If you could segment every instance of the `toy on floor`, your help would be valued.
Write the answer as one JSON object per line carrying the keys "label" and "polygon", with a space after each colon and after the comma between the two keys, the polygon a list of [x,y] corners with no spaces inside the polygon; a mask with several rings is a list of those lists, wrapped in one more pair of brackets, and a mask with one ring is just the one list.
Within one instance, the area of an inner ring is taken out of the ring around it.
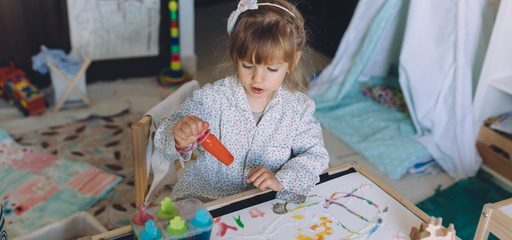
{"label": "toy on floor", "polygon": [[165,197],[165,199],[161,201],[161,207],[158,211],[157,214],[162,218],[166,219],[170,219],[174,217],[178,214],[178,212],[174,206],[174,204],[169,197]]}
{"label": "toy on floor", "polygon": [[[206,240],[210,239],[211,232],[213,225],[213,219],[200,200],[191,198],[172,202],[170,198],[166,197],[161,203],[163,205],[144,209],[145,214],[151,216],[154,220],[149,220],[143,225],[136,223],[134,219],[141,218],[136,216],[141,216],[142,208],[131,216],[131,224],[134,235],[139,239],[143,240],[148,239],[162,239],[166,240],[189,239]],[[165,219],[159,216],[161,210],[164,212],[174,210],[177,214],[171,219]],[[159,237],[158,233],[162,234]]]}
{"label": "toy on floor", "polygon": [[22,70],[15,68],[12,61],[9,68],[4,67],[0,69],[0,95],[12,105],[18,107],[24,116],[34,115],[42,112],[46,110],[48,106],[45,100],[44,95],[39,89],[30,83],[30,81]]}
{"label": "toy on floor", "polygon": [[192,79],[190,73],[186,70],[182,68],[181,63],[180,57],[179,34],[178,22],[177,17],[178,11],[178,5],[176,0],[171,0],[168,5],[170,12],[170,22],[171,26],[170,30],[171,42],[171,62],[170,66],[165,68],[161,71],[159,75],[158,82],[161,86],[172,88],[176,88],[180,86],[184,83]]}
{"label": "toy on floor", "polygon": [[153,217],[145,212],[145,209],[143,205],[141,204],[139,207],[139,212],[132,217],[132,221],[139,225],[143,225],[150,220],[153,220]]}
{"label": "toy on floor", "polygon": [[410,234],[411,240],[455,240],[455,231],[453,223],[449,225],[448,229],[445,229],[442,225],[442,218],[431,217],[430,222],[427,227],[426,223],[422,223],[419,229],[412,227]]}

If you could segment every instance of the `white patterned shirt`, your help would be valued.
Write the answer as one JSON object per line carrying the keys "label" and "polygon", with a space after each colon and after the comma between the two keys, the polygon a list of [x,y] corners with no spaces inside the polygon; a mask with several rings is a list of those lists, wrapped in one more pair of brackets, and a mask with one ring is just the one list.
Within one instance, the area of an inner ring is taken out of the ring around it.
{"label": "white patterned shirt", "polygon": [[276,91],[268,105],[260,122],[256,124],[243,86],[236,78],[228,77],[206,85],[193,93],[193,97],[187,99],[173,115],[161,121],[154,140],[155,147],[170,161],[186,161],[190,159],[190,153],[178,153],[175,148],[173,129],[179,119],[185,116],[195,116],[209,123],[211,131],[223,144],[235,158],[231,165],[226,166],[199,146],[200,153],[197,160],[192,162],[179,179],[171,194],[171,199],[197,198],[204,202],[215,200],[255,188],[252,183],[246,183],[247,176],[254,167],[262,166],[276,173],[276,178],[285,188],[277,192],[276,197],[289,202],[303,203],[314,186],[319,180],[319,175],[328,168],[329,156],[324,145],[320,123],[314,116],[315,104],[306,94],[298,92],[291,93],[283,85]]}

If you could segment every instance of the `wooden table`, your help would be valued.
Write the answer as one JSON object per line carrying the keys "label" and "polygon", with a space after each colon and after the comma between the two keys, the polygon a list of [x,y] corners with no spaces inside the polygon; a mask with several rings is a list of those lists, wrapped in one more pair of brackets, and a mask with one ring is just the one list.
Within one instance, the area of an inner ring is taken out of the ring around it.
{"label": "wooden table", "polygon": [[[401,196],[367,171],[355,162],[347,162],[347,163],[329,168],[322,174],[320,183],[327,183],[332,180],[346,176],[353,173],[362,175],[372,184],[376,186],[383,191],[398,203],[410,212],[415,220],[413,221],[421,224],[421,221],[428,224],[430,217],[410,202]],[[222,217],[247,208],[261,204],[265,204],[269,201],[275,201],[275,192],[270,190],[264,191],[257,189],[248,191],[204,204],[215,219],[220,217],[224,220],[230,220],[229,217],[222,218]],[[95,240],[106,239],[133,239],[131,226],[127,226],[104,233],[92,236],[86,238]],[[396,226],[400,227],[409,234],[410,226]],[[214,237],[215,226],[211,235]],[[414,223],[417,228],[419,224]],[[322,185],[317,185],[317,188]]]}
{"label": "wooden table", "polygon": [[512,239],[512,198],[495,203],[491,203],[484,205],[483,209],[474,239],[479,240],[488,239],[489,233],[493,233],[497,237],[501,239]]}

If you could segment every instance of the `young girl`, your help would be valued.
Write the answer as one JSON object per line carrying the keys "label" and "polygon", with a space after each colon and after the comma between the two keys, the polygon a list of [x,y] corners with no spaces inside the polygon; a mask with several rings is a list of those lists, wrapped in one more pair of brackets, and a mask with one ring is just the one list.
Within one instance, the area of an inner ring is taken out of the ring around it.
{"label": "young girl", "polygon": [[252,189],[256,187],[262,190],[269,188],[277,192],[276,197],[293,203],[303,203],[314,186],[319,180],[319,176],[328,166],[328,154],[324,146],[320,124],[313,114],[315,109],[314,103],[304,92],[305,75],[299,64],[306,42],[303,18],[293,5],[283,0],[242,0],[228,19],[228,33],[230,34],[229,55],[235,67],[234,75],[207,85],[193,93],[193,97],[186,100],[177,112],[161,122],[155,136],[155,146],[170,161],[178,160],[182,162],[190,159],[190,152],[183,152],[197,146],[197,136],[207,129],[219,139],[235,158],[232,164],[226,166],[199,146],[200,153],[198,159],[190,164],[175,186],[171,195],[173,200],[193,197],[207,202]]}

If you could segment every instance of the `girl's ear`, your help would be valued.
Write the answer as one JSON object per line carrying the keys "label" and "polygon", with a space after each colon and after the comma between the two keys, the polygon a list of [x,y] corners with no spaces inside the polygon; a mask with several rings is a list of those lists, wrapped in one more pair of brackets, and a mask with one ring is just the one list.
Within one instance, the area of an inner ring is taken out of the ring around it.
{"label": "girl's ear", "polygon": [[297,51],[296,54],[295,64],[292,66],[291,65],[290,72],[294,70],[298,63],[302,54],[302,51]]}

